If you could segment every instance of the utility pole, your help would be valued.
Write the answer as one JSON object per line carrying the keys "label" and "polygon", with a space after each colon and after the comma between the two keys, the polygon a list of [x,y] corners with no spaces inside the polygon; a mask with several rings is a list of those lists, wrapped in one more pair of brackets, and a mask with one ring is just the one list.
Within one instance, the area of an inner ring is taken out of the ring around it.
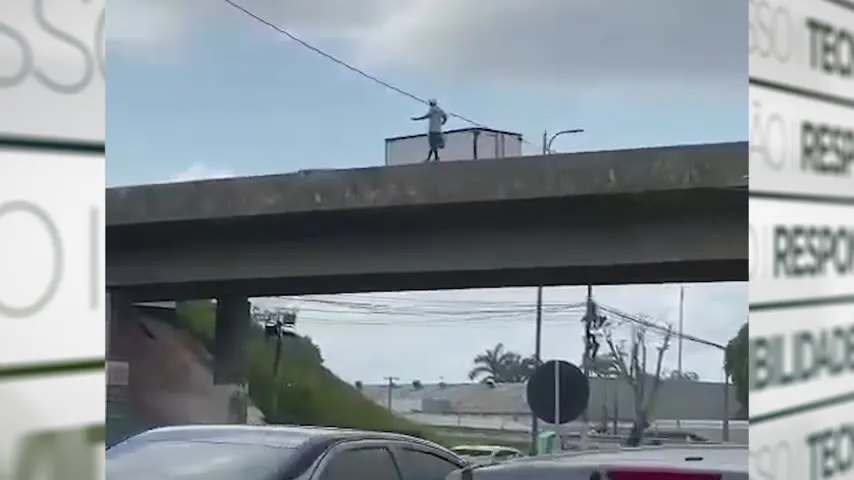
{"label": "utility pole", "polygon": [[729,411],[729,384],[730,378],[725,371],[724,376],[724,410],[723,415],[722,438],[723,442],[729,442],[730,438]]}
{"label": "utility pole", "polygon": [[387,406],[388,410],[392,411],[393,404],[392,401],[392,397],[393,389],[395,385],[395,381],[399,380],[399,378],[394,376],[388,376],[384,377],[387,382]]}
{"label": "utility pole", "polygon": [[[683,346],[684,324],[684,296],[685,290],[684,286],[680,286],[679,309],[678,329],[677,350],[677,362],[678,378],[680,382],[684,379],[683,362]],[[677,415],[676,422],[677,428],[681,428],[681,415]]]}
{"label": "utility pole", "polygon": [[[596,311],[592,293],[592,285],[587,285],[587,291],[586,310],[584,320],[584,344],[582,364],[583,373],[588,382],[590,377],[591,349],[591,330],[593,325],[596,320]],[[583,414],[583,425],[581,441],[581,448],[586,451],[588,443],[589,417],[589,405],[585,407]]]}
{"label": "utility pole", "polygon": [[[535,330],[535,359],[538,366],[542,364],[541,352],[542,334],[542,307],[543,287],[541,284],[537,289],[536,325]],[[542,155],[545,156],[551,153],[551,145],[556,138],[565,134],[583,133],[583,129],[562,130],[550,136],[547,131],[543,131],[542,144]],[[532,411],[531,446],[531,455],[536,454],[536,445],[539,432],[539,425],[538,420]]]}
{"label": "utility pole", "polygon": [[[534,356],[537,368],[542,364],[542,351],[542,321],[543,287],[538,285],[536,299],[536,314],[535,351]],[[531,455],[536,455],[537,439],[539,435],[539,424],[537,416],[532,413],[531,446]]]}

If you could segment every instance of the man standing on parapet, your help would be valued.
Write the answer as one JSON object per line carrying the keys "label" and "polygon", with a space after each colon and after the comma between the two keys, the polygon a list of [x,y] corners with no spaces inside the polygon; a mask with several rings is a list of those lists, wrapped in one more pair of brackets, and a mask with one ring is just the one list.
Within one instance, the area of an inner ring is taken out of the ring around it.
{"label": "man standing on parapet", "polygon": [[428,140],[429,148],[427,158],[424,163],[430,163],[432,158],[434,162],[439,162],[439,150],[443,149],[445,145],[442,129],[448,118],[446,113],[438,106],[435,98],[428,101],[429,107],[427,113],[418,117],[412,117],[412,121],[428,120]]}

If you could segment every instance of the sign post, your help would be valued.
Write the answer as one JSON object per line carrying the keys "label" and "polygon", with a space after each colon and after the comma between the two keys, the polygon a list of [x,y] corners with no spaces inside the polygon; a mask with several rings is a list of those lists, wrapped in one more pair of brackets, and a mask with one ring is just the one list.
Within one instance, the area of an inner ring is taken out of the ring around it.
{"label": "sign post", "polygon": [[579,368],[571,363],[560,360],[550,360],[535,370],[528,381],[526,391],[528,404],[534,416],[543,421],[554,425],[555,442],[561,442],[560,434],[564,425],[575,420],[587,409],[590,393],[589,380]]}

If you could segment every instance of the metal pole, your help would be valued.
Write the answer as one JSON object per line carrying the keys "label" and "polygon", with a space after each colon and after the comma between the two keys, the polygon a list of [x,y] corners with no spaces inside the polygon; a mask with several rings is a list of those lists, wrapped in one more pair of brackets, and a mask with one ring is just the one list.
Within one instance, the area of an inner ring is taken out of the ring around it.
{"label": "metal pole", "polygon": [[392,396],[394,384],[394,380],[398,380],[398,377],[389,376],[384,378],[387,380],[387,408],[391,411],[393,406],[392,401]]}
{"label": "metal pole", "polygon": [[[542,365],[541,355],[542,343],[542,312],[543,290],[542,286],[537,286],[536,304],[535,337],[535,350],[534,354],[536,366]],[[531,454],[534,455],[536,454],[537,439],[539,435],[539,428],[538,419],[532,411],[531,444]]]}
{"label": "metal pole", "polygon": [[585,131],[582,129],[571,129],[557,132],[550,137],[549,138],[547,132],[544,132],[543,139],[543,155],[551,154],[551,145],[555,139],[565,134],[583,133]]}
{"label": "metal pole", "polygon": [[561,396],[560,388],[561,384],[560,379],[560,363],[555,361],[554,384],[554,388],[555,392],[554,397],[554,428],[556,447],[557,450],[562,449],[562,442],[560,432],[560,415],[561,411],[560,406]]}
{"label": "metal pole", "polygon": [[[678,337],[677,342],[678,351],[677,355],[678,363],[677,367],[680,382],[683,378],[683,346],[684,324],[684,286],[680,286],[679,309]],[[681,415],[678,414],[676,420],[677,428],[681,428]]]}
{"label": "metal pole", "polygon": [[725,372],[724,377],[724,402],[723,425],[722,440],[725,442],[729,442],[730,438],[729,417],[729,377]]}
{"label": "metal pole", "polygon": [[281,352],[282,336],[281,327],[277,326],[276,348],[274,357],[273,374],[273,381],[274,387],[272,390],[273,394],[272,403],[272,407],[273,415],[278,419],[279,399],[279,377],[278,373],[281,360]]}
{"label": "metal pole", "polygon": [[[587,285],[587,300],[584,324],[584,341],[582,367],[585,378],[589,380],[590,376],[590,371],[591,355],[588,337],[592,323],[594,320],[594,308],[592,294],[592,285]],[[583,414],[583,425],[581,435],[581,447],[584,452],[588,447],[589,411],[589,405],[585,407]]]}

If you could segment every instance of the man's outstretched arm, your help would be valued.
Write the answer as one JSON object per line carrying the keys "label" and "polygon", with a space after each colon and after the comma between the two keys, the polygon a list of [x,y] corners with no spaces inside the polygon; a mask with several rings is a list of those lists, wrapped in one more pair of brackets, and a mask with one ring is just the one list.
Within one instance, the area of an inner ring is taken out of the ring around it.
{"label": "man's outstretched arm", "polygon": [[424,120],[428,118],[429,115],[427,114],[424,115],[415,117],[411,117],[411,120],[414,121]]}

